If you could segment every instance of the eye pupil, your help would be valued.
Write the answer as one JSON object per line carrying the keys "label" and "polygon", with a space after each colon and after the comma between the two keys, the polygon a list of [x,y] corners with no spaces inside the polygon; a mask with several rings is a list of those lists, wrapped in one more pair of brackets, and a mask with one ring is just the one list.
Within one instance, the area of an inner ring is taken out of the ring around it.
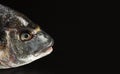
{"label": "eye pupil", "polygon": [[28,38],[30,36],[28,34],[24,34],[24,38]]}

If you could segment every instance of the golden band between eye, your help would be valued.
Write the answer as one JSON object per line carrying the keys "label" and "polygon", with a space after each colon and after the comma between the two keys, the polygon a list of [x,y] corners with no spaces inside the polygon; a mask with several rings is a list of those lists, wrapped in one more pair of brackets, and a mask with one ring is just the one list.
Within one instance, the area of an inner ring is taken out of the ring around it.
{"label": "golden band between eye", "polygon": [[33,31],[34,34],[36,34],[36,33],[41,31],[40,27],[38,25]]}
{"label": "golden band between eye", "polygon": [[40,30],[40,27],[39,26],[34,30],[37,32],[41,31]]}

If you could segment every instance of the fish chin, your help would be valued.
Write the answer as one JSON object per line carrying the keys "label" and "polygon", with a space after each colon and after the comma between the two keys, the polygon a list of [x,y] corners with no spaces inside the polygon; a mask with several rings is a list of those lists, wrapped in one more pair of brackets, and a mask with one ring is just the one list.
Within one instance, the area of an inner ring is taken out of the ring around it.
{"label": "fish chin", "polygon": [[11,63],[12,67],[17,67],[25,65],[30,63],[36,60],[48,55],[49,54],[53,51],[53,48],[51,47],[47,49],[45,50],[47,51],[42,51],[38,53],[29,55],[28,57],[24,58],[19,58],[19,61],[22,61],[24,63],[16,63],[18,64]]}
{"label": "fish chin", "polygon": [[36,57],[41,57],[41,58],[48,55],[49,54],[54,50],[52,49],[54,48],[50,47],[46,49],[44,49],[33,55]]}

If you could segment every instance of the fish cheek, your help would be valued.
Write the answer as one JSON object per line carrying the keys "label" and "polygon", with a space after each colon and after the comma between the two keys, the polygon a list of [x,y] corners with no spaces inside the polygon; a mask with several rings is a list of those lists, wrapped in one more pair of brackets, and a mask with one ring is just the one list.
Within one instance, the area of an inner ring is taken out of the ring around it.
{"label": "fish cheek", "polygon": [[15,41],[15,46],[14,47],[16,54],[17,57],[20,58],[26,58],[30,55],[31,55],[34,49],[37,49],[37,47],[36,47],[34,39],[33,40],[25,41],[21,41],[19,40]]}
{"label": "fish cheek", "polygon": [[[36,34],[31,40],[27,41],[24,42],[24,50],[28,52],[30,53],[28,54],[33,54],[33,55],[46,47],[46,45],[45,45],[47,41],[48,40],[46,39],[44,39],[44,35],[39,32],[39,33]],[[43,40],[47,40],[45,41]]]}
{"label": "fish cheek", "polygon": [[32,39],[26,42],[25,43],[25,47],[24,47],[26,51],[27,51],[31,54],[34,54],[35,51],[39,51],[39,49],[41,46],[40,40],[36,37],[38,36],[35,37]]}
{"label": "fish cheek", "polygon": [[28,55],[28,52],[24,50],[26,49],[23,47],[27,46],[20,40],[19,39],[18,35],[15,33],[13,34],[11,33],[10,47],[11,50],[17,58],[27,57],[25,56]]}

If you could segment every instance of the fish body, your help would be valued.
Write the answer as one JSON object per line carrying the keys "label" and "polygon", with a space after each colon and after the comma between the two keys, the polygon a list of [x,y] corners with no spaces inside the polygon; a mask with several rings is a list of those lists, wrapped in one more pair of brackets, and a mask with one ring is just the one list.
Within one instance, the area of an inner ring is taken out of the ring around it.
{"label": "fish body", "polygon": [[40,26],[34,23],[28,18],[24,15],[8,7],[4,6],[0,4],[0,69],[5,69],[17,67],[28,64],[34,61],[47,55],[51,53],[53,49],[52,50],[53,42],[54,42],[52,38],[45,32],[39,27]]}

